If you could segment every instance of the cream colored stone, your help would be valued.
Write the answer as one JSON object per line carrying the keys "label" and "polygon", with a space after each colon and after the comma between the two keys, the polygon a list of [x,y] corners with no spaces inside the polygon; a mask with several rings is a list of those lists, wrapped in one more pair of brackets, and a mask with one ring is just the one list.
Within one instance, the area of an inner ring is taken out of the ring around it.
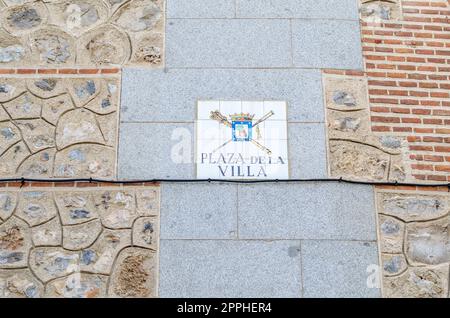
{"label": "cream colored stone", "polygon": [[0,157],[0,176],[4,177],[8,176],[12,176],[16,175],[17,170],[20,165],[27,157],[31,155],[30,151],[29,151],[24,142],[19,142],[10,148],[4,153]]}
{"label": "cream colored stone", "polygon": [[74,145],[56,153],[54,175],[56,177],[68,177],[72,178],[81,177],[87,178],[91,177],[96,178],[113,178],[115,174],[115,159],[116,153],[115,149],[104,146],[91,144],[87,145],[79,145]]}
{"label": "cream colored stone", "polygon": [[46,297],[55,298],[98,298],[106,296],[107,277],[105,276],[81,273],[75,273],[63,278],[57,279],[49,283],[46,287]]}
{"label": "cream colored stone", "polygon": [[11,216],[15,209],[17,202],[17,195],[15,192],[9,191],[4,191],[0,192],[0,220],[5,221]]}
{"label": "cream colored stone", "polygon": [[42,224],[50,220],[57,215],[56,207],[54,203],[53,196],[52,192],[46,191],[25,191],[21,193],[19,201],[17,208],[16,215],[25,221],[31,226],[34,226]]}
{"label": "cream colored stone", "polygon": [[423,195],[411,193],[412,194],[392,193],[379,193],[378,198],[379,206],[382,212],[382,213],[392,215],[401,219],[407,222],[416,221],[425,221],[431,219],[436,219],[447,215],[450,209],[448,197],[440,195]]}
{"label": "cream colored stone", "polygon": [[[64,85],[63,80],[59,78],[33,78],[31,79],[27,79],[27,87],[29,91],[33,94],[38,96],[38,97],[47,99],[53,97],[60,95],[64,93],[66,89]],[[44,111],[49,101],[50,100],[46,100],[43,109]]]}
{"label": "cream colored stone", "polygon": [[146,187],[143,189],[136,189],[136,193],[137,209],[140,216],[159,216],[159,197],[160,199],[159,187]]}
{"label": "cream colored stone", "polygon": [[127,246],[131,246],[131,230],[116,230],[104,229],[97,241],[90,247],[81,251],[81,270],[89,272],[103,274],[110,274],[115,260],[119,252]]}
{"label": "cream colored stone", "polygon": [[127,34],[116,27],[112,25],[105,25],[86,33],[79,39],[78,52],[77,50],[78,63],[82,65],[94,65],[98,66],[109,65],[122,65],[129,59],[131,50],[131,45]]}
{"label": "cream colored stone", "polygon": [[13,36],[1,29],[0,30],[0,67],[11,67],[18,66],[29,63],[29,57],[30,55],[28,47],[23,42],[20,38]]}
{"label": "cream colored stone", "polygon": [[97,115],[96,118],[101,130],[103,136],[105,140],[105,143],[107,146],[114,147],[117,145],[117,130],[118,132],[117,125],[118,125],[117,120],[117,114],[115,113],[110,113],[112,114],[104,115]]}
{"label": "cream colored stone", "polygon": [[3,104],[6,110],[13,119],[34,119],[40,117],[43,102],[42,100],[27,92],[12,100]]}
{"label": "cream colored stone", "polygon": [[36,119],[32,120],[19,120],[15,122],[21,131],[24,140],[31,152],[34,153],[38,152],[44,149],[51,148],[55,146],[55,127],[49,124],[41,119]]}
{"label": "cream colored stone", "polygon": [[132,55],[130,63],[154,67],[160,67],[163,65],[165,57],[164,54],[164,35],[161,33],[153,33],[148,34],[143,34],[137,35],[132,38]]}
{"label": "cream colored stone", "polygon": [[8,114],[3,108],[0,103],[0,122],[7,121],[11,120],[10,119]]}
{"label": "cream colored stone", "polygon": [[99,220],[95,220],[84,223],[75,225],[65,226],[63,228],[63,248],[70,250],[80,250],[88,247],[96,241],[102,230],[102,226]]}
{"label": "cream colored stone", "polygon": [[450,247],[449,216],[434,221],[424,222],[416,222],[407,224],[406,244],[405,245],[407,258],[410,264],[418,266],[423,265],[436,265],[450,262]]}
{"label": "cream colored stone", "polygon": [[74,79],[66,79],[65,82],[66,86],[72,97],[77,107],[81,107],[85,105],[99,94],[102,86],[101,80],[97,78],[78,78]]}
{"label": "cream colored stone", "polygon": [[94,200],[97,207],[104,226],[114,229],[127,228],[131,228],[134,221],[138,216],[136,209],[136,202],[134,192],[125,190],[112,191],[108,190],[109,191],[103,191],[95,196],[94,195]]}
{"label": "cream colored stone", "polygon": [[40,2],[36,2],[31,4],[32,3],[21,5],[8,7],[7,9],[3,11],[1,17],[2,25],[6,30],[12,34],[17,35],[22,35],[37,29],[46,23],[48,14],[47,10],[44,4]]}
{"label": "cream colored stone", "polygon": [[11,122],[0,122],[0,155],[4,153],[7,150],[13,145],[17,143],[21,140],[21,134],[19,130],[16,125],[15,125]]}
{"label": "cream colored stone", "polygon": [[68,275],[75,272],[79,272],[79,252],[75,252],[67,251],[59,247],[40,247],[32,249],[30,256],[30,267],[33,272],[39,279],[45,283],[50,280]]}
{"label": "cream colored stone", "polygon": [[108,291],[108,295],[112,297],[155,297],[158,295],[157,284],[157,274],[158,268],[157,264],[156,253],[146,249],[130,247],[131,248],[124,249],[119,255],[112,274]]}
{"label": "cream colored stone", "polygon": [[43,286],[32,274],[28,269],[18,269],[16,270],[0,270],[0,298],[39,298],[44,296],[44,290]]}
{"label": "cream colored stone", "polygon": [[53,165],[56,149],[52,148],[43,150],[32,155],[22,162],[18,169],[18,175],[29,178],[51,178],[53,175]]}
{"label": "cream colored stone", "polygon": [[156,251],[158,249],[159,227],[158,217],[144,217],[136,220],[133,225],[133,245],[151,249]]}
{"label": "cream colored stone", "polygon": [[34,246],[58,246],[62,245],[62,229],[61,224],[58,217],[54,217],[53,219],[41,225],[32,228],[32,239]]}
{"label": "cream colored stone", "polygon": [[68,112],[61,116],[58,122],[56,130],[56,144],[59,150],[74,144],[85,143],[97,143],[104,144],[104,140],[99,126],[93,113],[85,109],[75,109]]}
{"label": "cream colored stone", "polygon": [[101,82],[101,90],[98,96],[94,98],[91,102],[90,102],[84,107],[98,114],[109,114],[115,112],[119,109],[119,96],[120,90],[118,78],[113,80],[107,80]]}
{"label": "cream colored stone", "polygon": [[328,138],[341,139],[351,138],[358,139],[359,136],[362,140],[366,136],[370,134],[370,122],[368,113],[366,110],[351,112],[344,112],[327,109],[327,116],[329,135],[328,133]]}
{"label": "cream colored stone", "polygon": [[331,177],[340,177],[352,179],[378,181],[387,180],[389,168],[389,163],[390,159],[389,155],[376,148],[366,145],[346,141],[334,140],[329,141],[329,156]]}
{"label": "cream colored stone", "polygon": [[4,77],[6,78],[0,78],[0,102],[3,103],[13,100],[26,91],[25,83],[22,79],[12,78],[8,78]]}
{"label": "cream colored stone", "polygon": [[383,272],[385,276],[395,276],[400,274],[407,270],[408,266],[405,257],[401,254],[382,254],[382,260]]}
{"label": "cream colored stone", "polygon": [[51,28],[46,28],[35,31],[28,39],[31,46],[31,61],[37,65],[52,66],[61,66],[74,65],[76,56],[75,42],[73,38],[68,34],[59,29]]}
{"label": "cream colored stone", "polygon": [[21,220],[15,217],[12,217],[0,226],[0,268],[19,268],[27,266],[29,251],[32,245],[31,244],[30,230],[27,224]]}
{"label": "cream colored stone", "polygon": [[391,160],[389,176],[389,181],[392,181],[405,182],[408,176],[407,165],[405,164],[401,155],[396,155],[398,156],[391,156]]}
{"label": "cream colored stone", "polygon": [[51,123],[56,125],[61,115],[67,111],[74,108],[74,105],[72,100],[68,94],[62,94],[64,95],[57,96],[53,98],[47,99],[45,104],[43,105],[42,114],[42,118]]}
{"label": "cream colored stone", "polygon": [[345,112],[350,111],[352,112],[358,110],[369,110],[367,93],[368,89],[366,79],[362,78],[342,77],[338,77],[324,76],[325,96],[326,108]]}
{"label": "cream colored stone", "polygon": [[405,231],[405,224],[397,219],[388,216],[382,215],[378,215],[379,219],[380,247],[382,253],[403,253],[403,239]]}
{"label": "cream colored stone", "polygon": [[448,295],[448,284],[449,268],[447,264],[443,266],[425,267],[410,267],[405,273],[395,277],[384,277],[383,280],[384,294],[386,297],[399,298],[446,298]]}
{"label": "cream colored stone", "polygon": [[161,7],[160,7],[152,1],[140,0],[133,0],[121,7],[116,14],[114,18],[115,23],[124,29],[131,32],[136,32],[147,31],[152,30],[163,16],[163,11]]}
{"label": "cream colored stone", "polygon": [[395,0],[384,1],[364,0],[361,3],[360,9],[361,17],[364,22],[375,23],[381,23],[398,20],[401,18],[401,10],[400,6],[399,1]]}
{"label": "cream colored stone", "polygon": [[63,192],[55,192],[55,200],[58,207],[61,218],[63,225],[71,225],[83,223],[99,218],[92,197],[93,194],[89,191],[65,191]]}

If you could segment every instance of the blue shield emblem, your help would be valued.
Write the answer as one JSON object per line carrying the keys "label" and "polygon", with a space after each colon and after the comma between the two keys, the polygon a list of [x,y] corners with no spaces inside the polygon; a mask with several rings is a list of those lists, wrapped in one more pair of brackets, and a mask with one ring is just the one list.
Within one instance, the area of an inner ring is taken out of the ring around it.
{"label": "blue shield emblem", "polygon": [[232,121],[232,137],[233,141],[251,141],[252,139],[252,121]]}

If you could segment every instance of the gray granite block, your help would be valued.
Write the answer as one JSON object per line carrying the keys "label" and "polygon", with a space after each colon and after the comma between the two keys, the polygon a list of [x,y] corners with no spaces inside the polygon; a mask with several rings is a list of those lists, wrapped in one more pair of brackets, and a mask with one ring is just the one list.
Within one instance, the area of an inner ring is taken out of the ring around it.
{"label": "gray granite block", "polygon": [[[119,179],[140,179],[165,178],[194,178],[194,173],[193,154],[194,150],[193,146],[194,124],[154,123],[121,123],[119,132],[118,169],[118,173]],[[172,152],[178,149],[180,151],[175,153],[186,154],[186,161],[191,163],[174,162]]]}
{"label": "gray granite block", "polygon": [[238,213],[239,217],[239,238],[244,239],[328,239],[351,240],[376,240],[374,195],[372,186],[337,183],[297,183],[285,184],[274,184],[239,185],[238,195],[239,201]]}
{"label": "gray granite block", "polygon": [[321,75],[320,70],[304,70],[286,69],[282,70],[254,69],[171,69],[166,71],[162,70],[142,70],[125,68],[122,75],[121,120],[126,122],[165,121],[169,122],[192,121],[196,118],[197,100],[270,100],[288,101],[288,120],[293,121],[316,122],[324,122],[324,111]]}
{"label": "gray granite block", "polygon": [[166,67],[173,67],[286,67],[292,65],[291,50],[290,21],[286,20],[226,19],[168,19],[166,30]]}
{"label": "gray granite block", "polygon": [[237,237],[237,185],[231,184],[205,184],[180,183],[176,184],[162,184],[161,191],[161,239],[232,239]]}
{"label": "gray granite block", "polygon": [[289,149],[288,147],[289,153],[290,175],[292,179],[296,179],[301,178],[305,179],[318,178],[327,178],[327,158],[326,145],[325,124],[323,123],[312,124],[296,123],[290,123],[288,126],[289,139],[288,137]]}
{"label": "gray granite block", "polygon": [[235,0],[167,0],[167,17],[170,18],[231,18],[235,17]]}
{"label": "gray granite block", "polygon": [[161,240],[160,255],[160,297],[301,297],[301,286],[300,241],[277,241],[273,242],[253,241],[211,241]]}
{"label": "gray granite block", "polygon": [[293,48],[294,66],[299,67],[324,68],[351,69],[363,69],[360,29],[359,21],[309,20],[292,20],[293,38]]}
{"label": "gray granite block", "polygon": [[354,0],[275,0],[237,0],[237,17],[246,18],[292,18],[325,19],[348,19],[359,20],[358,7],[358,2]]}
{"label": "gray granite block", "polygon": [[376,288],[369,288],[367,282],[372,283],[371,274],[373,274],[373,267],[378,265],[377,243],[367,242],[331,241],[302,241],[303,290],[305,297],[321,298],[324,297],[333,297],[342,298],[347,297],[366,298],[380,297],[380,290]]}

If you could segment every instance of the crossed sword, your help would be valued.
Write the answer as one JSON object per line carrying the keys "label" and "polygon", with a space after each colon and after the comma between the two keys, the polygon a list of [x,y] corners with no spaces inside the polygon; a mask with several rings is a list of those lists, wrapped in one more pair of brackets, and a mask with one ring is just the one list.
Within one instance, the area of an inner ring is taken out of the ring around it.
{"label": "crossed sword", "polygon": [[[219,111],[212,111],[211,114],[210,118],[217,121],[221,124],[230,128],[232,128],[232,125],[226,116],[222,115]],[[251,128],[253,128],[257,126],[271,117],[275,114],[272,110],[265,115],[254,123]],[[269,155],[271,155],[272,151],[258,142],[252,138],[251,142]],[[213,150],[212,154],[216,152],[230,143],[233,139],[232,138],[214,150]]]}

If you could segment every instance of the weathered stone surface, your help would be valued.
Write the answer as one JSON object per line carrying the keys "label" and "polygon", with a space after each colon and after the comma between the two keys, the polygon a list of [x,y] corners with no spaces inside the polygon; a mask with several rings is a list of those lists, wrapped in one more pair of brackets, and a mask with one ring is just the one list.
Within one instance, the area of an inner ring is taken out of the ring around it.
{"label": "weathered stone surface", "polygon": [[12,217],[0,226],[0,268],[18,268],[27,266],[28,258],[28,254],[31,247],[31,242],[30,231],[26,223],[14,217]]}
{"label": "weathered stone surface", "polygon": [[131,230],[115,230],[105,229],[93,246],[89,247],[81,252],[81,270],[89,272],[103,274],[110,274],[113,265],[117,255],[121,250],[127,246],[131,245]]}
{"label": "weathered stone surface", "polygon": [[11,101],[3,104],[6,110],[13,119],[30,119],[39,118],[41,111],[43,102],[39,99],[28,92],[23,94]]}
{"label": "weathered stone surface", "polygon": [[71,36],[60,30],[52,28],[53,29],[41,29],[33,33],[30,38],[32,57],[32,61],[37,64],[48,65],[68,65],[75,63],[75,43]]}
{"label": "weathered stone surface", "polygon": [[449,212],[449,203],[448,198],[438,195],[434,196],[393,193],[380,193],[378,197],[379,203],[383,213],[395,216],[407,222],[434,219],[440,218]]}
{"label": "weathered stone surface", "polygon": [[25,62],[28,52],[26,47],[19,38],[12,36],[8,33],[0,29],[0,66],[12,66],[17,65],[22,62]]}
{"label": "weathered stone surface", "polygon": [[108,294],[113,297],[156,297],[158,293],[157,288],[157,269],[156,253],[145,249],[131,247],[123,250],[118,257],[115,267],[112,274]]}
{"label": "weathered stone surface", "polygon": [[89,145],[73,145],[61,151],[56,154],[55,160],[54,177],[87,177],[110,178],[115,175],[115,149],[104,146],[91,144]]}
{"label": "weathered stone surface", "polygon": [[386,21],[393,20],[397,20],[401,16],[400,9],[399,5],[397,1],[383,1],[363,0],[361,6],[360,11],[362,19],[367,22],[378,23],[382,23]]}
{"label": "weathered stone surface", "polygon": [[51,123],[56,125],[61,115],[70,109],[74,108],[74,105],[69,95],[64,93],[63,95],[57,96],[53,98],[47,99],[45,104],[43,105],[42,114],[42,118]]}
{"label": "weathered stone surface", "polygon": [[83,223],[96,219],[98,216],[92,197],[93,194],[87,191],[65,191],[61,192],[55,193],[55,200],[58,207],[61,219],[64,225],[71,225]]}
{"label": "weathered stone surface", "polygon": [[16,270],[0,271],[0,298],[39,298],[44,296],[44,290],[42,284],[36,279],[28,269],[20,269]]}
{"label": "weathered stone surface", "polygon": [[96,196],[94,199],[100,215],[103,225],[109,228],[115,229],[126,228],[131,228],[134,221],[138,216],[136,209],[136,202],[134,193],[132,191],[120,190],[118,191],[103,191],[101,196]]}
{"label": "weathered stone surface", "polygon": [[17,197],[16,193],[12,192],[3,191],[1,192],[0,193],[0,220],[4,221],[8,219],[12,214],[13,213],[17,203]]}
{"label": "weathered stone surface", "polygon": [[40,247],[32,249],[30,256],[30,266],[32,271],[39,279],[45,283],[52,279],[62,277],[79,271],[79,253],[67,251],[59,247]]}
{"label": "weathered stone surface", "polygon": [[136,220],[133,225],[133,245],[151,249],[156,251],[158,249],[159,225],[157,217],[144,217]]}
{"label": "weathered stone surface", "polygon": [[327,77],[324,78],[325,94],[326,108],[342,111],[352,111],[368,109],[367,84],[365,79],[345,77],[347,78],[337,77]]}
{"label": "weathered stone surface", "polygon": [[382,253],[402,253],[403,249],[403,240],[405,229],[404,223],[392,217],[387,216],[383,215],[379,215],[379,222],[380,244],[380,248]]}
{"label": "weathered stone surface", "polygon": [[389,181],[395,181],[402,182],[406,181],[408,174],[408,166],[403,159],[402,155],[399,155],[395,156],[391,156],[391,160],[389,176]]}
{"label": "weathered stone surface", "polygon": [[112,114],[104,115],[97,115],[96,118],[102,133],[102,135],[105,141],[105,145],[112,147],[115,147],[117,144],[117,133],[118,129],[117,128],[118,124],[117,115],[116,113],[110,113]]}
{"label": "weathered stone surface", "polygon": [[398,275],[405,271],[407,268],[407,264],[405,258],[402,254],[382,254],[382,260],[383,272],[385,276],[393,276]]}
{"label": "weathered stone surface", "polygon": [[377,181],[382,180],[386,180],[388,175],[390,158],[389,155],[376,148],[366,145],[346,141],[334,140],[330,140],[329,147],[330,157],[329,155],[331,175],[334,177],[339,177],[364,180],[373,180]]}
{"label": "weathered stone surface", "polygon": [[[27,87],[29,91],[33,94],[46,99],[52,97],[58,96],[65,92],[66,88],[64,86],[63,80],[59,78],[35,78],[27,80]],[[48,99],[44,105],[43,111],[47,105]]]}
{"label": "weathered stone surface", "polygon": [[118,110],[119,97],[120,89],[117,81],[113,80],[109,81],[104,81],[101,83],[100,94],[93,100],[86,105],[85,108],[89,109],[98,114],[109,114]]}
{"label": "weathered stone surface", "polygon": [[83,143],[105,143],[99,126],[93,113],[85,109],[75,109],[68,112],[61,116],[56,129],[56,144],[59,150],[74,144]]}
{"label": "weathered stone surface", "polygon": [[327,110],[327,117],[329,133],[329,138],[336,138],[340,139],[347,138],[352,138],[356,139],[360,136],[363,137],[370,133],[370,123],[367,111],[344,112],[332,110]]}
{"label": "weathered stone surface", "polygon": [[64,226],[63,229],[63,248],[71,250],[80,250],[86,248],[95,242],[102,230],[102,226],[99,220],[95,220],[76,225]]}
{"label": "weathered stone surface", "polygon": [[35,153],[44,149],[51,148],[55,146],[55,127],[49,124],[41,119],[35,119],[33,120],[20,120],[16,121],[16,125],[18,126],[22,133],[23,139],[32,153]]}
{"label": "weathered stone surface", "polygon": [[32,228],[32,239],[34,246],[58,246],[62,245],[62,233],[61,224],[58,217],[56,217],[49,221],[39,226],[37,226]]}
{"label": "weathered stone surface", "polygon": [[164,49],[163,41],[164,37],[162,33],[152,33],[154,34],[136,36],[136,40],[131,44],[133,45],[132,50],[133,50],[132,55],[131,62],[138,64],[143,64],[151,66],[162,66],[164,59]]}
{"label": "weathered stone surface", "polygon": [[82,79],[71,79],[66,81],[66,85],[77,107],[80,107],[85,105],[99,94],[101,87],[101,83],[99,79],[91,78],[86,78]]}
{"label": "weathered stone surface", "polygon": [[435,221],[423,222],[415,222],[407,225],[406,244],[405,244],[407,256],[410,264],[415,265],[435,265],[450,262],[450,244],[449,239],[450,235],[449,228],[449,218],[447,217]]}
{"label": "weathered stone surface", "polygon": [[106,296],[107,277],[99,275],[74,273],[64,278],[54,280],[47,285],[45,293],[46,297],[57,298],[61,297],[68,298],[98,298]]}
{"label": "weathered stone surface", "polygon": [[157,23],[161,18],[163,14],[161,8],[157,6],[154,2],[151,2],[143,0],[133,0],[119,9],[117,14],[115,18],[115,22],[120,26],[126,30],[134,32],[147,31],[152,29]]}
{"label": "weathered stone surface", "polygon": [[0,155],[2,154],[13,145],[20,141],[21,139],[21,135],[19,129],[11,122],[1,122],[0,125]]}
{"label": "weathered stone surface", "polygon": [[19,34],[33,30],[39,27],[46,22],[47,12],[45,6],[41,3],[36,3],[32,4],[28,4],[17,6],[13,6],[6,9],[3,14],[2,25],[8,32],[15,34]]}
{"label": "weathered stone surface", "polygon": [[159,206],[160,196],[159,187],[148,187],[141,190],[140,189],[136,190],[137,211],[140,216],[157,216],[159,213],[160,204]]}
{"label": "weathered stone surface", "polygon": [[8,176],[15,175],[18,167],[31,153],[26,146],[24,142],[19,142],[7,150],[0,158],[0,176]]}
{"label": "weathered stone surface", "polygon": [[112,25],[106,25],[88,32],[80,38],[77,53],[79,63],[83,65],[95,65],[99,66],[106,65],[120,65],[125,63],[130,56],[131,46],[129,39],[125,33]]}
{"label": "weathered stone surface", "polygon": [[48,221],[57,215],[57,211],[55,205],[53,201],[53,193],[46,191],[25,191],[21,194],[17,208],[16,215],[27,222],[30,226],[34,226],[39,225]]}
{"label": "weathered stone surface", "polygon": [[18,174],[24,177],[35,178],[51,178],[53,171],[53,163],[56,149],[45,149],[29,157],[22,163],[18,169]]}
{"label": "weathered stone surface", "polygon": [[20,95],[26,91],[25,84],[22,79],[10,78],[0,78],[0,102],[4,103],[13,99]]}
{"label": "weathered stone surface", "polygon": [[[1,105],[0,106],[0,122],[4,121],[8,121],[9,120],[9,116],[6,111],[5,111]],[[1,88],[1,83],[0,85],[0,90]]]}
{"label": "weathered stone surface", "polygon": [[444,266],[439,266],[424,268],[426,267],[410,267],[405,273],[395,277],[385,277],[383,281],[384,293],[386,297],[401,298],[446,298],[448,295],[448,281],[449,269],[448,264]]}

